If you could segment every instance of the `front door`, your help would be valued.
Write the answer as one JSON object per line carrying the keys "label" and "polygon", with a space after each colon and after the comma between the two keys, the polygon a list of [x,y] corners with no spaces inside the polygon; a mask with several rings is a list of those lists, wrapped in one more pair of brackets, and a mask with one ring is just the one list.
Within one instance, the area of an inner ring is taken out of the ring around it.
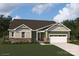
{"label": "front door", "polygon": [[32,31],[32,42],[36,42],[36,31]]}
{"label": "front door", "polygon": [[44,32],[40,32],[39,34],[38,32],[38,40],[40,41],[44,41],[45,33]]}

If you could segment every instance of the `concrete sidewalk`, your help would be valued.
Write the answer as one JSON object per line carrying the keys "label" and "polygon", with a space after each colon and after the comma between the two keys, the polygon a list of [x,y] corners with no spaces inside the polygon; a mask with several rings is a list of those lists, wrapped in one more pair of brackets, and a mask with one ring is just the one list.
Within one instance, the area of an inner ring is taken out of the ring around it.
{"label": "concrete sidewalk", "polygon": [[55,43],[51,44],[54,45],[70,53],[75,56],[79,56],[79,45],[72,44],[68,43]]}

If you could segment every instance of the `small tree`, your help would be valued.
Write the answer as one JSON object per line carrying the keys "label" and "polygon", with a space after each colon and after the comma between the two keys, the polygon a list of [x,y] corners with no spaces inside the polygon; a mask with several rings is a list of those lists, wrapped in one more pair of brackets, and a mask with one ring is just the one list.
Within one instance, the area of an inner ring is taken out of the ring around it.
{"label": "small tree", "polygon": [[8,35],[8,30],[10,22],[11,19],[12,21],[12,17],[10,16],[4,17],[4,15],[0,15],[0,37],[4,37]]}

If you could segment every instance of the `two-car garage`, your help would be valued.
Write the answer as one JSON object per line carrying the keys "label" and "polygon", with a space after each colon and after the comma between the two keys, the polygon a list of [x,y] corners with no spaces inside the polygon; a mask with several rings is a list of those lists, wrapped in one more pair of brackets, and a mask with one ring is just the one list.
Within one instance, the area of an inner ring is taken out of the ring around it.
{"label": "two-car garage", "polygon": [[69,41],[70,37],[70,32],[71,30],[62,24],[61,23],[57,23],[57,24],[49,28],[48,29],[48,33],[49,41],[51,44],[54,43],[67,43]]}
{"label": "two-car garage", "polygon": [[52,34],[50,35],[49,36],[50,41],[51,45],[53,43],[63,43],[67,42],[67,35],[65,34]]}

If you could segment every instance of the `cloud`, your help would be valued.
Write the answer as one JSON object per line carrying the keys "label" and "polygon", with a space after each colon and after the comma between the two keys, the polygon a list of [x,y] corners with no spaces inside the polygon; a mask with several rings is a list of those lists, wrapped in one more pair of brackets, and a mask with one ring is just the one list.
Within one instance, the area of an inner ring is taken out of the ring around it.
{"label": "cloud", "polygon": [[71,20],[72,19],[76,19],[74,18],[79,17],[79,4],[77,3],[73,3],[69,4],[66,4],[66,6],[60,10],[59,9],[59,13],[52,19],[57,22],[61,22],[65,20],[70,19]]}
{"label": "cloud", "polygon": [[17,5],[18,7],[20,3],[16,4],[17,3],[0,3],[0,14],[2,14],[6,16],[11,14],[16,8],[17,10]]}
{"label": "cloud", "polygon": [[16,16],[12,18],[12,22],[14,19],[21,19],[21,17],[17,15]]}
{"label": "cloud", "polygon": [[40,15],[41,14],[44,12],[45,12],[51,8],[53,4],[49,3],[50,4],[39,4],[35,5],[32,9],[32,12]]}
{"label": "cloud", "polygon": [[17,15],[14,17],[12,18],[14,19],[21,19],[21,17]]}

